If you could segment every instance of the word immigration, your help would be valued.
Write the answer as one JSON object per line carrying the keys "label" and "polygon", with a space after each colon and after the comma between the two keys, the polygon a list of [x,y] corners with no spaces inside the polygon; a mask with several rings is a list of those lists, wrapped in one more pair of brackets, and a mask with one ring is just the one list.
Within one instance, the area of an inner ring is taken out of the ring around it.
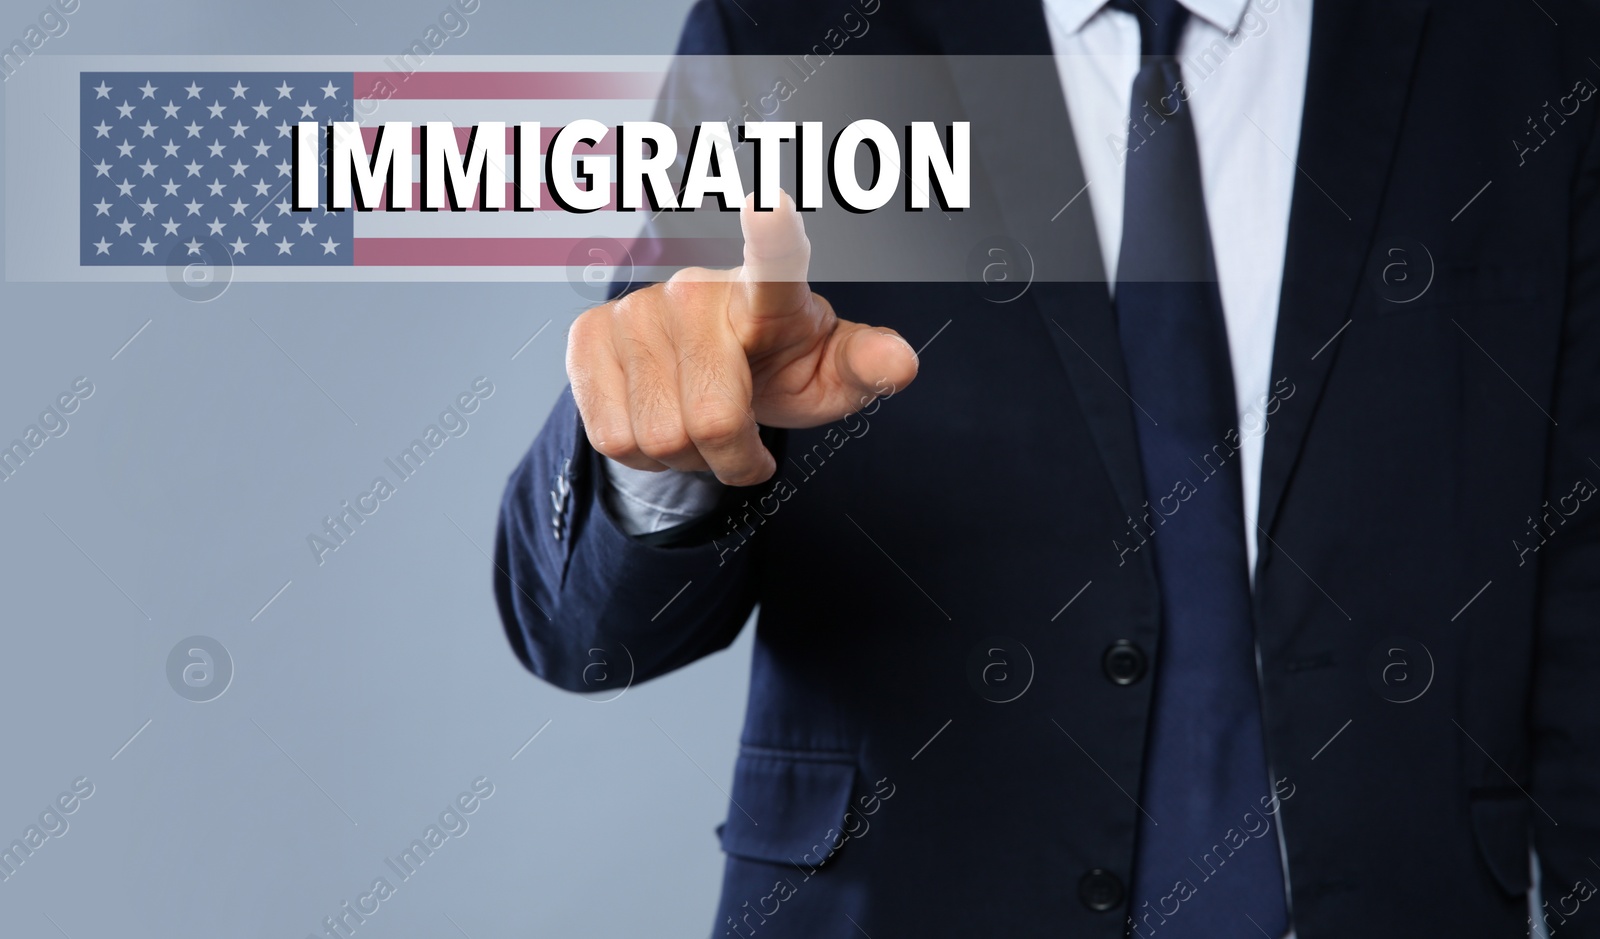
{"label": "word immigration", "polygon": [[[711,196],[721,211],[739,211],[747,193],[735,155],[735,134],[726,122],[702,122],[694,129],[685,154],[682,177],[675,186],[668,173],[680,156],[675,130],[660,122],[624,122],[614,127],[585,118],[556,129],[540,160],[541,127],[536,123],[478,122],[462,135],[450,122],[426,122],[414,136],[412,122],[383,122],[369,142],[358,122],[300,123],[294,128],[293,209],[407,210],[413,207],[413,159],[420,165],[420,210],[538,210],[543,189],[566,212],[585,213],[611,207],[621,211],[693,211]],[[865,119],[851,122],[833,137],[825,159],[822,122],[756,121],[738,124],[737,141],[753,145],[755,209],[768,212],[778,207],[782,142],[793,142],[797,207],[804,211],[821,208],[824,183],[843,208],[860,214],[887,206],[906,176],[905,210],[922,211],[935,199],[944,212],[970,208],[970,122],[954,122],[941,129],[932,122],[912,122],[904,128],[904,162],[901,139],[883,122]],[[614,129],[615,158],[578,150],[596,148]],[[865,183],[858,173],[857,156],[865,148],[874,169]],[[325,160],[325,192],[320,192],[318,168]]]}

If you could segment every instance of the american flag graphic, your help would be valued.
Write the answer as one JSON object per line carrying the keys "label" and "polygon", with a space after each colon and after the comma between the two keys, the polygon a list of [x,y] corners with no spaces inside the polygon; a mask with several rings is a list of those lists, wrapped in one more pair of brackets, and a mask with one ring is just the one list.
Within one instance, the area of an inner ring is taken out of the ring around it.
{"label": "american flag graphic", "polygon": [[89,265],[166,265],[204,256],[213,240],[224,246],[234,265],[347,265],[356,263],[354,212],[294,212],[290,208],[292,127],[300,120],[345,121],[354,119],[353,73],[186,72],[88,72],[80,74],[80,137],[82,153],[79,199],[80,264]]}
{"label": "american flag graphic", "polygon": [[[442,56],[426,70],[269,68],[272,57],[235,57],[241,69],[71,69],[76,117],[76,235],[70,275],[59,252],[66,235],[37,227],[34,238],[8,243],[9,267],[29,278],[149,279],[140,270],[202,263],[227,265],[247,279],[287,280],[571,279],[574,266],[621,265],[658,270],[686,264],[737,263],[738,245],[715,239],[640,238],[648,213],[563,213],[544,191],[539,211],[382,211],[292,210],[292,128],[301,121],[362,123],[369,147],[381,122],[408,121],[413,125],[413,179],[419,179],[416,136],[428,121],[452,122],[463,153],[473,123],[491,121],[541,123],[541,155],[557,128],[585,117],[613,126],[624,120],[651,120],[665,69],[659,58],[606,70],[581,70],[570,56],[549,63],[537,57],[496,58],[490,71],[469,59]],[[28,149],[8,143],[8,159],[29,167],[14,174],[62,177],[61,149],[42,154],[37,130]],[[47,89],[37,94],[38,116],[66,135],[69,123],[55,118],[67,95]],[[614,158],[613,134],[577,153]],[[16,118],[30,129],[27,100]],[[27,77],[45,85],[45,68]]]}

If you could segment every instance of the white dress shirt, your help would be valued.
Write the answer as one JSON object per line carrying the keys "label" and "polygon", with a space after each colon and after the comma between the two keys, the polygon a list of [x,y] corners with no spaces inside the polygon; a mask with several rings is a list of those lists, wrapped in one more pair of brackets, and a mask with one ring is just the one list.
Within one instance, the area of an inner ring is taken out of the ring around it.
{"label": "white dress shirt", "polygon": [[[1311,0],[1181,0],[1191,14],[1177,51],[1189,96],[1236,392],[1245,529],[1249,568],[1255,567],[1261,465],[1271,390],[1276,379],[1291,389],[1295,376],[1270,374],[1300,130],[1311,33]],[[1122,230],[1124,175],[1120,153],[1126,143],[1133,81],[1140,66],[1140,27],[1135,15],[1104,7],[1104,0],[1043,0],[1052,46],[1085,178],[1109,285],[1114,285]],[[610,463],[608,502],[630,535],[658,530],[695,518],[715,505],[720,486],[709,474],[648,473]]]}

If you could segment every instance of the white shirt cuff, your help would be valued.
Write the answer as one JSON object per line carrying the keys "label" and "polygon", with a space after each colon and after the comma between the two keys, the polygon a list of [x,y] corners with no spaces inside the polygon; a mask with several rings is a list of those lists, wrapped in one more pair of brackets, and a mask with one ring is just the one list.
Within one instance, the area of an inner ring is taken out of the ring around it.
{"label": "white shirt cuff", "polygon": [[701,518],[716,507],[724,488],[711,472],[652,471],[636,470],[605,457],[604,462],[602,497],[624,531],[631,536],[648,534]]}

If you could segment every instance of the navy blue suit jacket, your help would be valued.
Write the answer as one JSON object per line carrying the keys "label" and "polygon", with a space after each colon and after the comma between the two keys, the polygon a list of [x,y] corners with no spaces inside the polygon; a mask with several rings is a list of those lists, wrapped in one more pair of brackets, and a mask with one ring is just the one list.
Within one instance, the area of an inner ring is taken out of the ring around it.
{"label": "navy blue suit jacket", "polygon": [[[1269,758],[1281,783],[1268,837],[1246,843],[1232,831],[1195,848],[1195,883],[1226,874],[1227,851],[1268,849],[1283,829],[1298,937],[1525,936],[1530,843],[1541,858],[1550,923],[1563,937],[1600,936],[1600,903],[1582,903],[1600,878],[1600,675],[1600,279],[1600,96],[1600,33],[1571,6],[1452,0],[1326,0],[1317,6],[1273,366],[1275,401],[1265,444],[1255,608]],[[721,842],[728,859],[715,936],[1122,936],[1161,604],[1147,551],[1137,550],[1166,508],[1145,501],[1113,317],[1103,281],[1037,283],[1006,305],[954,284],[817,284],[844,317],[893,327],[925,351],[918,382],[847,422],[782,435],[778,482],[737,492],[711,541],[661,548],[626,537],[597,497],[601,459],[588,446],[570,394],[564,394],[504,494],[495,583],[510,645],[536,676],[573,691],[649,679],[727,646],[759,603],[747,716]],[[974,133],[979,158],[993,168],[994,195],[1021,242],[1094,249],[1087,211],[1042,223],[1082,185],[1038,0],[883,2],[849,51],[884,54],[1029,53],[1031,74],[961,83],[974,114],[1027,113],[1026,138]],[[681,40],[684,53],[802,53],[838,24],[849,4],[701,0]],[[1433,282],[1418,299],[1397,303],[1393,247]],[[1048,184],[1026,161],[1055,160]]]}

